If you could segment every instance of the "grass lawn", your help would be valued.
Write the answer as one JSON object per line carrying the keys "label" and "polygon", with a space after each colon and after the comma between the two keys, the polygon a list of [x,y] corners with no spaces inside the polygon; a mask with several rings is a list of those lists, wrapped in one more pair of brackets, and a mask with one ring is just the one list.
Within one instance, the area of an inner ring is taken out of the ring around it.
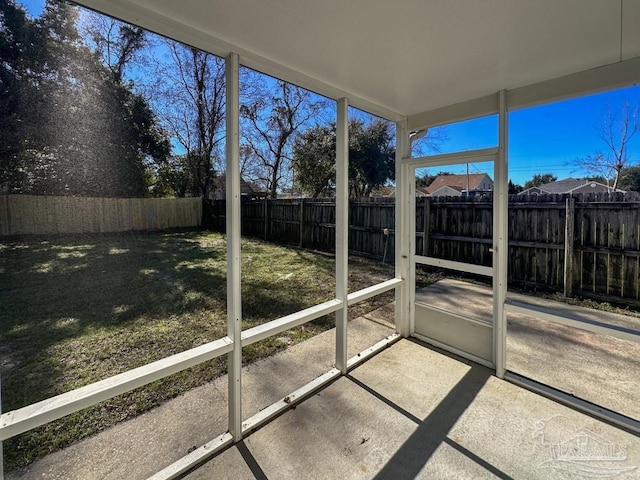
{"label": "grass lawn", "polygon": [[[226,245],[222,234],[204,232],[157,233],[55,237],[0,243],[0,373],[2,377],[2,410],[9,411],[220,338],[226,334]],[[245,238],[242,243],[242,282],[244,329],[334,298],[334,257],[299,249],[283,247]],[[5,467],[8,471],[123,420],[130,418],[226,372],[226,358],[218,358],[13,438],[4,443]],[[279,337],[257,343],[244,349],[244,362],[251,362],[333,327],[333,318],[323,318],[289,331]],[[393,277],[393,266],[358,258],[350,260],[350,290],[354,291]],[[393,291],[350,309],[352,318],[392,301]]]}

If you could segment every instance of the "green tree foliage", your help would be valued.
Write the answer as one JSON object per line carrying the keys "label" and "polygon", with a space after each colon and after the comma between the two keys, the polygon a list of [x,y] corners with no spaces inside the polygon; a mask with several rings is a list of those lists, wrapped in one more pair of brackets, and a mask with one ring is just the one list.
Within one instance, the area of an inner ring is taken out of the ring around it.
{"label": "green tree foliage", "polygon": [[158,197],[165,197],[169,196],[184,197],[190,194],[202,194],[202,186],[198,177],[197,171],[194,171],[194,165],[193,158],[188,155],[176,155],[168,158],[166,162],[158,166],[151,190],[152,195]]}
{"label": "green tree foliage", "polygon": [[363,121],[355,119],[349,124],[349,177],[350,195],[354,197],[363,197],[370,196],[373,190],[385,185],[387,181],[395,179],[395,148],[392,143],[393,139],[390,123],[383,120],[375,120],[367,126]]}
{"label": "green tree foliage", "polygon": [[25,94],[24,90],[29,86],[21,81],[32,68],[26,62],[34,60],[30,57],[24,57],[21,52],[31,45],[35,45],[37,32],[32,22],[27,19],[26,12],[11,2],[0,2],[0,66],[0,154],[3,170],[10,168],[9,162],[15,163],[15,158],[20,150],[20,123],[18,113],[21,109],[22,98]]}
{"label": "green tree foliage", "polygon": [[41,16],[36,19],[28,18],[23,9],[12,1],[0,2],[0,49],[5,60],[0,65],[3,92],[0,107],[3,121],[0,125],[1,148],[0,153],[0,185],[3,192],[52,195],[109,196],[146,196],[147,167],[150,162],[163,161],[169,151],[169,141],[158,125],[147,101],[100,62],[98,54],[84,45],[76,27],[78,9],[63,2],[47,1]]}
{"label": "green tree foliage", "polygon": [[[394,178],[395,150],[392,143],[393,137],[388,123],[378,119],[367,125],[361,120],[352,118],[349,123],[349,181],[350,195],[354,197],[369,196],[373,190],[382,186]],[[302,192],[313,197],[327,195],[335,190],[336,126],[333,122],[330,126],[316,126],[307,130],[296,139],[293,150],[293,167],[295,174],[295,183]]]}
{"label": "green tree foliage", "polygon": [[550,173],[544,174],[534,174],[532,178],[524,183],[524,190],[534,187],[542,185],[553,182],[557,180],[556,176]]}
{"label": "green tree foliage", "polygon": [[513,183],[512,180],[509,180],[508,185],[508,193],[511,194],[518,194],[524,190],[523,186]]}
{"label": "green tree foliage", "polygon": [[300,191],[313,198],[330,196],[335,190],[335,180],[336,172],[335,168],[336,152],[336,128],[335,123],[328,126],[319,125],[308,129],[301,134],[294,143],[293,152],[294,181]]}
{"label": "green tree foliage", "polygon": [[620,176],[619,188],[628,191],[635,191],[640,192],[640,165],[631,167],[627,167],[622,170]]}

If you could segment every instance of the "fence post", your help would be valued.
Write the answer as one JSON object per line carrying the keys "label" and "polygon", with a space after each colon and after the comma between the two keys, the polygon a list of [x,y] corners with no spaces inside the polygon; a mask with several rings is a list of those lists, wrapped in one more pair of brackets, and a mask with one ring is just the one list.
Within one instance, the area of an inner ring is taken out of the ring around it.
{"label": "fence post", "polygon": [[575,210],[575,199],[571,197],[566,199],[565,233],[564,269],[564,296],[567,297],[572,295],[573,291],[573,280],[574,234]]}
{"label": "fence post", "polygon": [[0,235],[4,236],[11,234],[10,228],[11,222],[10,222],[9,199],[9,195],[0,195],[0,204],[1,208],[0,213]]}
{"label": "fence post", "polygon": [[303,247],[304,227],[304,207],[305,201],[301,198],[299,202],[299,247]]}
{"label": "fence post", "polygon": [[264,240],[266,241],[268,238],[268,198],[265,197],[264,201],[263,202],[263,219],[264,223],[263,227],[264,233]]}
{"label": "fence post", "polygon": [[431,203],[429,197],[424,197],[424,226],[423,245],[423,249],[422,256],[428,256],[429,231],[430,221],[430,217]]}

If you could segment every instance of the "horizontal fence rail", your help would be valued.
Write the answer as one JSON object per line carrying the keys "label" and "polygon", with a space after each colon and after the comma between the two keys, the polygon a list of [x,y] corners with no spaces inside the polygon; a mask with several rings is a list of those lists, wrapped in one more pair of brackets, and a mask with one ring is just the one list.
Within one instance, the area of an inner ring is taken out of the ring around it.
{"label": "horizontal fence rail", "polygon": [[[608,194],[525,196],[511,195],[509,201],[509,283],[529,289],[541,289],[564,292],[568,296],[574,295],[640,306],[640,194],[635,192]],[[492,263],[492,206],[490,194],[479,197],[416,197],[416,254],[425,264],[448,269],[461,264],[473,265],[473,273],[490,276]],[[335,207],[333,199],[265,199],[244,201],[242,205],[242,234],[280,243],[285,243],[318,250],[333,251],[335,243]],[[378,198],[351,199],[349,207],[349,253],[392,262],[395,245],[395,198]],[[205,205],[204,222],[210,228],[224,230],[224,200]]]}
{"label": "horizontal fence rail", "polygon": [[200,226],[202,218],[202,198],[104,198],[57,196],[15,195],[0,195],[0,236],[93,233],[106,233],[132,231],[147,231]]}

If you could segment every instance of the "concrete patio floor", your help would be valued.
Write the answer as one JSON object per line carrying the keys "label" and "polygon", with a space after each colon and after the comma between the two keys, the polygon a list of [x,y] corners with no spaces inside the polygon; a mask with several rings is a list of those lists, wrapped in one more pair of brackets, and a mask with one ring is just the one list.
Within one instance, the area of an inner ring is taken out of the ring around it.
{"label": "concrete patio floor", "polygon": [[[242,440],[186,475],[188,479],[232,478],[237,479],[334,479],[485,478],[568,479],[610,477],[621,479],[640,478],[640,438],[493,376],[489,369],[412,340],[401,340]],[[192,391],[154,410],[48,456],[25,469],[7,474],[8,479],[143,479],[151,475],[226,430],[227,378],[223,378]],[[327,371],[332,366],[335,332],[329,331],[243,369],[245,419]],[[349,323],[349,356],[353,356],[394,331],[385,320],[394,311],[390,306]]]}
{"label": "concrete patio floor", "polygon": [[[527,315],[507,313],[507,369],[511,371],[620,413],[640,421],[640,344],[557,324]],[[456,280],[445,279],[416,292],[416,301],[491,324],[492,320],[492,291],[490,287]],[[640,331],[640,318],[591,309],[509,291],[508,300],[546,308],[565,314]]]}
{"label": "concrete patio floor", "polygon": [[[223,478],[248,478],[292,479],[305,478],[347,479],[373,478],[382,479],[436,478],[441,479],[524,478],[528,479],[581,478],[615,474],[620,479],[638,478],[640,462],[640,440],[634,436],[492,376],[488,369],[454,358],[410,340],[402,340],[252,435],[241,444],[232,448],[192,473],[188,479]],[[580,451],[575,448],[577,442],[587,438],[587,446]],[[596,457],[603,444],[611,453]]]}

